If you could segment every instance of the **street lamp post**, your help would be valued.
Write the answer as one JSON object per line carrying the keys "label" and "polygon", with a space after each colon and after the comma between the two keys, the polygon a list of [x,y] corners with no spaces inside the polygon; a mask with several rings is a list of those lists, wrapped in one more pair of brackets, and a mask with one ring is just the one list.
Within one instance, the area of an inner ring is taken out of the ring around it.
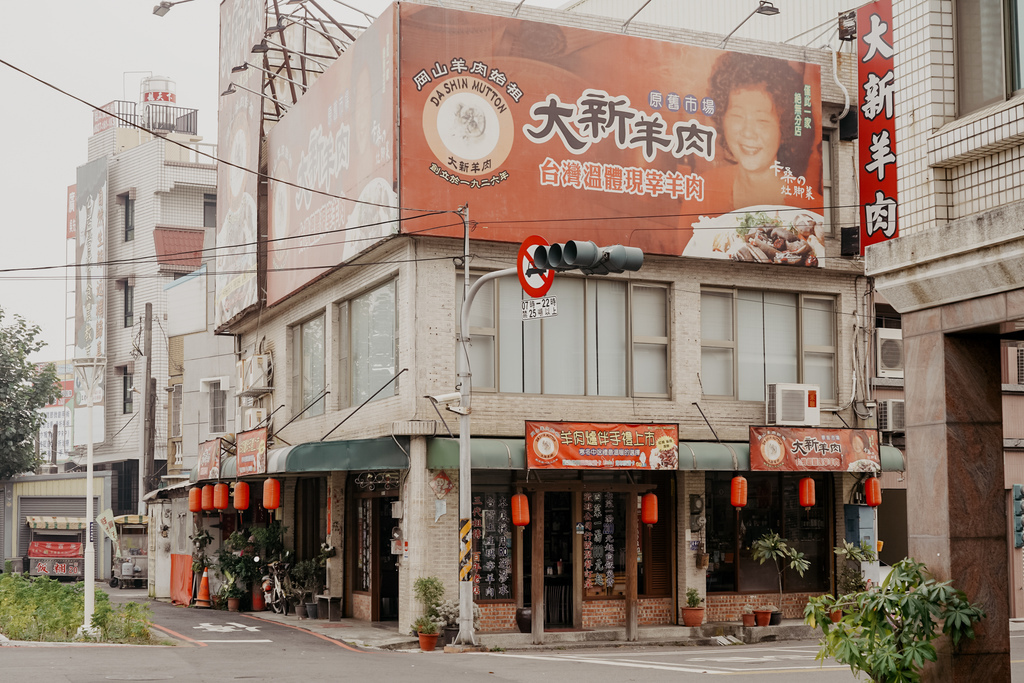
{"label": "street lamp post", "polygon": [[78,632],[79,636],[94,637],[97,631],[92,625],[95,603],[94,587],[95,581],[95,519],[93,501],[94,492],[93,469],[93,414],[95,387],[105,368],[105,358],[84,358],[75,360],[76,370],[81,370],[88,397],[87,404],[87,445],[86,512],[87,534],[84,557],[85,567],[84,612],[83,623]]}

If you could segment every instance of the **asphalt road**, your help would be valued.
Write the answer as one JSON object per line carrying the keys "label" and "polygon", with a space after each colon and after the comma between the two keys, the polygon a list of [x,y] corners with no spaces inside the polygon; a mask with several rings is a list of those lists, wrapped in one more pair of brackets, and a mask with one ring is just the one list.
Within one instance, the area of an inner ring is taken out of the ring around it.
{"label": "asphalt road", "polygon": [[[365,650],[288,625],[263,620],[255,615],[195,610],[150,601],[155,626],[163,633],[167,644],[159,646],[58,645],[0,649],[0,681],[45,680],[49,683],[98,683],[104,681],[156,681],[219,682],[236,680],[285,682],[343,680],[409,682],[479,683],[487,681],[579,683],[608,680],[653,683],[705,680],[721,676],[768,683],[845,682],[857,680],[846,667],[816,661],[817,642],[790,642],[768,645],[708,647],[619,646],[598,648],[454,654]],[[1024,681],[1024,631],[1010,641],[1014,654],[1014,680]],[[131,598],[146,601],[141,591],[112,591],[115,601]]]}

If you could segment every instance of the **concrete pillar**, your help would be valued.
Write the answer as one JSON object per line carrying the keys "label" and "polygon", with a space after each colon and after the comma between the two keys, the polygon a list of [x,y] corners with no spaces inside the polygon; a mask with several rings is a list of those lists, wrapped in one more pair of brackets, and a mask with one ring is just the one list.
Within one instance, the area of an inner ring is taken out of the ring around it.
{"label": "concrete pillar", "polygon": [[909,555],[924,563],[938,580],[952,580],[955,587],[966,591],[970,601],[981,603],[988,615],[975,629],[977,638],[964,644],[955,653],[948,638],[937,640],[938,662],[927,669],[923,680],[948,682],[1010,680],[1008,621],[1009,615],[1007,562],[1008,550],[1003,464],[999,340],[997,334],[943,332],[943,323],[963,322],[954,306],[907,314],[903,318],[907,372],[906,387],[908,475],[907,506],[912,513],[908,519]]}
{"label": "concrete pillar", "polygon": [[345,538],[345,491],[347,472],[343,471],[335,471],[328,474],[327,483],[327,533],[327,541],[336,551],[335,556],[327,560],[327,584],[326,593],[333,596],[344,596]]}

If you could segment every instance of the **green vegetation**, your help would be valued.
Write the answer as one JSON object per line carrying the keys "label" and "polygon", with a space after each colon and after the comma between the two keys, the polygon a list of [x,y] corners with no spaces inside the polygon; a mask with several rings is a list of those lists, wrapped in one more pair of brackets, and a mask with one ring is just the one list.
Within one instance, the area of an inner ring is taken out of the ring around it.
{"label": "green vegetation", "polygon": [[[12,640],[58,642],[70,642],[77,639],[77,632],[84,620],[84,583],[66,584],[44,577],[30,578],[20,574],[0,574],[0,633]],[[95,593],[95,605],[92,625],[100,629],[102,642],[148,644],[154,642],[150,632],[149,607],[132,602],[118,606],[112,605],[106,593],[98,589]]]}
{"label": "green vegetation", "polygon": [[769,531],[754,541],[751,546],[752,552],[752,558],[762,564],[770,560],[774,563],[778,576],[780,605],[782,604],[783,588],[783,574],[787,568],[795,570],[801,577],[810,566],[803,553],[788,545],[786,539],[781,538],[779,534]]}
{"label": "green vegetation", "polygon": [[696,588],[687,588],[686,597],[687,607],[692,608],[699,607],[701,603],[704,600],[700,595]]}

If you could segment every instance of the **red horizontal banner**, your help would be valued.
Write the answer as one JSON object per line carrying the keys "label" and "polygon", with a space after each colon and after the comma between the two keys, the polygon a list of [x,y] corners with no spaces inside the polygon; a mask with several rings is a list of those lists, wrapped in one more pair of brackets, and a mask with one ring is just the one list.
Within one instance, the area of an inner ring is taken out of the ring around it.
{"label": "red horizontal banner", "polygon": [[84,557],[83,544],[78,542],[37,542],[30,542],[28,554],[30,558],[69,558]]}
{"label": "red horizontal banner", "polygon": [[879,443],[875,432],[868,430],[836,429],[805,427],[788,428],[751,426],[750,431],[750,468],[754,471],[825,471],[876,472],[880,470]]}
{"label": "red horizontal banner", "polygon": [[526,421],[526,460],[529,468],[544,469],[659,469],[678,470],[678,426],[673,424],[629,424],[607,423],[543,422]]}

